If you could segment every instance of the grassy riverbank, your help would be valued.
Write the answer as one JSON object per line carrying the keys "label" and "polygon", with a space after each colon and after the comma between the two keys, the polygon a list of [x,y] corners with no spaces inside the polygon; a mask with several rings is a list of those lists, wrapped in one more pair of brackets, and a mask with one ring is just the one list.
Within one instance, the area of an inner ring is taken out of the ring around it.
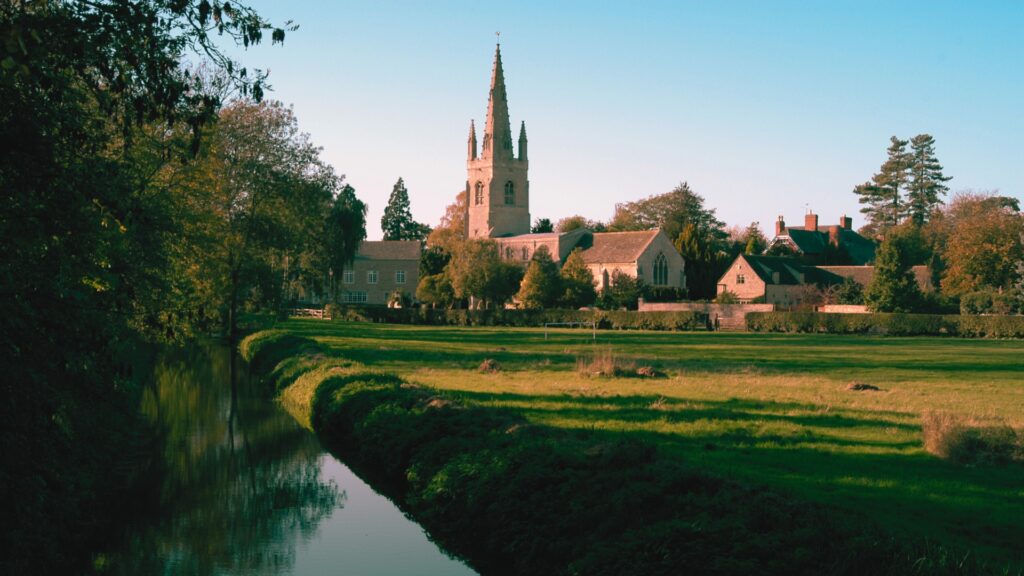
{"label": "grassy riverbank", "polygon": [[[313,414],[313,427],[341,450],[357,450],[396,485],[400,497],[435,533],[451,522],[436,499],[438,490],[491,502],[462,534],[449,534],[458,550],[496,514],[516,525],[514,509],[499,511],[503,496],[549,508],[535,493],[574,502],[572,511],[530,518],[519,536],[545,533],[539,523],[565,527],[587,506],[645,518],[642,524],[607,528],[603,539],[566,543],[546,561],[566,555],[565,568],[599,560],[613,567],[605,552],[627,556],[686,554],[679,542],[694,540],[721,560],[728,557],[751,566],[765,565],[759,551],[735,546],[735,541],[754,538],[784,559],[777,566],[797,566],[808,572],[842,572],[841,561],[861,557],[900,567],[953,572],[966,554],[965,572],[977,571],[973,558],[995,567],[1020,565],[1019,535],[1024,529],[1020,463],[960,465],[939,459],[922,450],[921,415],[933,411],[961,413],[1018,427],[1024,425],[1024,391],[1018,379],[1023,342],[938,339],[736,334],[600,332],[594,345],[585,332],[518,329],[464,329],[294,321],[282,325],[293,341],[259,367],[290,385],[283,396],[297,414]],[[647,365],[664,378],[595,377],[587,367],[594,359],[617,363],[622,374]],[[466,552],[496,558],[541,541],[522,541],[502,530],[511,539],[504,549],[476,541]],[[579,471],[581,479],[546,477],[546,469]],[[424,420],[458,431],[432,437]],[[865,526],[873,522],[904,545],[890,542]],[[481,374],[477,368],[484,359],[494,359],[499,370]],[[878,391],[847,391],[853,381],[872,384]],[[549,463],[545,468],[508,466],[519,461]],[[353,440],[376,425],[374,441]],[[608,501],[589,491],[592,483],[604,487]],[[514,486],[533,481],[525,495]],[[595,517],[580,526],[602,526]],[[920,546],[926,540],[945,548]],[[324,378],[333,383],[316,391]]]}

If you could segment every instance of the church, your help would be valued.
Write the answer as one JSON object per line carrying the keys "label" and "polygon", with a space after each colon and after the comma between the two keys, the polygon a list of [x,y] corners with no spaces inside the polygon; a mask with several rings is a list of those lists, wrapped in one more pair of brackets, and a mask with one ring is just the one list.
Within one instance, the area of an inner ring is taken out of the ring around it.
{"label": "church", "polygon": [[540,246],[546,246],[554,261],[560,265],[574,249],[579,248],[584,260],[594,276],[598,291],[607,287],[617,271],[639,279],[648,285],[685,288],[684,261],[667,236],[660,230],[597,233],[582,228],[564,233],[531,233],[530,192],[528,173],[528,144],[525,122],[521,122],[518,135],[518,147],[514,150],[507,94],[499,44],[495,53],[486,118],[481,147],[477,137],[475,123],[471,120],[467,148],[466,215],[466,237],[470,239],[491,239],[497,242],[504,258],[526,265]]}

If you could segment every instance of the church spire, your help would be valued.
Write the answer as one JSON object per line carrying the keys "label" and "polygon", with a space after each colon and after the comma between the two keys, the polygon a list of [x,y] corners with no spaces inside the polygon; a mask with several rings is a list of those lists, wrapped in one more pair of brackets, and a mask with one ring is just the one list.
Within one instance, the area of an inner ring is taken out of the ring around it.
{"label": "church spire", "polygon": [[490,90],[489,101],[482,153],[481,158],[513,159],[512,143],[507,96],[501,59],[500,44],[497,44]]}
{"label": "church spire", "polygon": [[521,161],[527,161],[527,138],[525,125],[525,121],[521,121],[521,127],[518,142],[518,159]]}
{"label": "church spire", "polygon": [[475,160],[477,157],[477,141],[474,121],[471,118],[471,123],[469,132],[468,145],[468,158],[471,160]]}

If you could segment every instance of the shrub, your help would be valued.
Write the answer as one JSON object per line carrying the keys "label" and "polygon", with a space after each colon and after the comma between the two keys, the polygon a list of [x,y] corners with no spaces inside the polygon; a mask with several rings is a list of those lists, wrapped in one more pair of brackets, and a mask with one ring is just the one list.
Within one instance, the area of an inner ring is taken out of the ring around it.
{"label": "shrub", "polygon": [[1024,461],[1024,436],[1001,421],[985,421],[945,412],[929,411],[922,415],[922,431],[924,446],[927,451],[941,458],[947,459],[956,463],[969,465],[1004,464],[1011,461]]}
{"label": "shrub", "polygon": [[919,314],[842,314],[807,312],[753,312],[746,315],[747,330],[758,332],[784,332],[852,334],[879,334],[895,336],[943,335],[958,335],[963,337],[1024,338],[1024,316],[986,316]]}

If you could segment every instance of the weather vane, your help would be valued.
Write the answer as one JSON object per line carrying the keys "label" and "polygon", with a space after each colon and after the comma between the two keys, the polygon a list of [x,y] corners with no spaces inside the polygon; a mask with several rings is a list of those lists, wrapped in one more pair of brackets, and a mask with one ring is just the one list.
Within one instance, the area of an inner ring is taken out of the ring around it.
{"label": "weather vane", "polygon": [[498,43],[500,43],[500,36],[501,32],[500,31],[496,31],[495,34],[497,38]]}

